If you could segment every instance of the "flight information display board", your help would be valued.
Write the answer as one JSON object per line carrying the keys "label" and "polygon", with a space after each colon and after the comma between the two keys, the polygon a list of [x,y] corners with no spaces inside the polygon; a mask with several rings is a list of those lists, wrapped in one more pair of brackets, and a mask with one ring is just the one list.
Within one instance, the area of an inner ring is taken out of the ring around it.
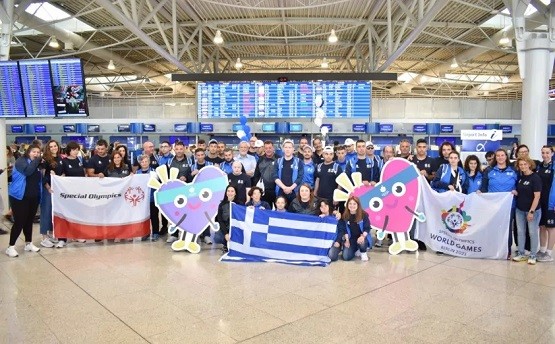
{"label": "flight information display board", "polygon": [[0,64],[0,99],[3,99],[0,103],[0,117],[25,117],[25,110],[21,84],[21,80],[19,76],[19,69],[16,61],[2,61]]}
{"label": "flight information display board", "polygon": [[342,118],[357,117],[369,118],[371,114],[371,83],[367,81],[307,81],[303,82],[220,82],[198,83],[197,90],[198,118],[237,118],[243,115],[247,117],[274,118],[308,118],[315,117],[318,112],[322,113],[331,118]]}
{"label": "flight information display board", "polygon": [[50,74],[50,66],[48,60],[21,60],[19,62],[24,99],[26,111],[28,117],[44,117],[55,116],[55,111],[52,84]]}
{"label": "flight information display board", "polygon": [[80,58],[71,58],[69,59],[54,59],[50,60],[56,113],[59,116],[88,116],[88,111],[85,90],[85,82],[82,64]]}

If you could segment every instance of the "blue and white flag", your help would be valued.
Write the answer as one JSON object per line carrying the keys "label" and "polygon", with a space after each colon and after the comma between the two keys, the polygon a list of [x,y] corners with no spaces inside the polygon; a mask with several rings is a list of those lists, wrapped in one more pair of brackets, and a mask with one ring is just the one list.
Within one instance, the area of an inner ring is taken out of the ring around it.
{"label": "blue and white flag", "polygon": [[299,265],[325,266],[330,263],[328,252],[336,237],[337,220],[333,217],[321,217],[257,209],[233,204],[231,210],[231,221],[230,240],[228,244],[229,252],[222,257],[221,261],[275,262]]}

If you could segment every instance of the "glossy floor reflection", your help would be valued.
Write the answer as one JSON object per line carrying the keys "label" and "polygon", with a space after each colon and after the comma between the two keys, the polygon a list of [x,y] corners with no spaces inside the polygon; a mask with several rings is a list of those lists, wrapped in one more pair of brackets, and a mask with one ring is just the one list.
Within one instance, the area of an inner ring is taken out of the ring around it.
{"label": "glossy floor reflection", "polygon": [[[111,244],[71,243],[64,249],[42,249],[39,254],[23,252],[23,240],[16,245],[21,256],[14,259],[0,254],[0,343],[7,343],[302,343],[494,343],[555,343],[555,264],[546,263],[533,266],[505,261],[471,260],[436,255],[432,253],[404,254],[394,257],[381,250],[371,251],[369,262],[338,262],[326,268],[250,263],[219,263],[220,250],[206,245],[200,254],[173,253],[164,242]],[[8,242],[8,236],[2,235],[0,241],[3,253]]]}

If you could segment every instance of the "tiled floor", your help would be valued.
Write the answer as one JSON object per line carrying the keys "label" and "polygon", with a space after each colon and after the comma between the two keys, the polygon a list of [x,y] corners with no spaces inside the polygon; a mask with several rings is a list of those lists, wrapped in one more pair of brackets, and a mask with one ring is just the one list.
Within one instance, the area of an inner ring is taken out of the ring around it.
{"label": "tiled floor", "polygon": [[[370,253],[370,262],[338,262],[326,268],[250,263],[219,263],[220,249],[207,247],[199,254],[173,253],[165,243],[133,243],[102,245],[91,243],[72,243],[64,249],[43,249],[37,254],[23,252],[21,239],[17,246],[20,257],[12,259],[0,254],[0,343],[255,343],[555,343],[555,264],[530,265],[505,261],[467,260],[426,253],[392,256],[378,249]],[[7,247],[8,235],[0,236],[2,252]]]}

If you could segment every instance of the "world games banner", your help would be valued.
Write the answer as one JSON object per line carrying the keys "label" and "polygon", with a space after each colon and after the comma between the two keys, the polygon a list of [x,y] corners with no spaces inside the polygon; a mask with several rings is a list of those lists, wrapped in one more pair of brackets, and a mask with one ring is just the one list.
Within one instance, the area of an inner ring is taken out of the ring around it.
{"label": "world games banner", "polygon": [[126,178],[85,178],[52,176],[52,202],[54,234],[58,238],[101,239],[129,238],[145,236],[150,233],[150,190],[147,185],[150,175],[133,175]]}
{"label": "world games banner", "polygon": [[420,209],[426,216],[426,220],[418,224],[416,237],[435,251],[440,251],[453,256],[471,258],[505,259],[507,255],[508,230],[510,218],[510,214],[513,198],[512,194],[507,192],[478,194],[474,193],[467,195],[456,192],[437,193],[426,183],[421,183],[421,204]]}

